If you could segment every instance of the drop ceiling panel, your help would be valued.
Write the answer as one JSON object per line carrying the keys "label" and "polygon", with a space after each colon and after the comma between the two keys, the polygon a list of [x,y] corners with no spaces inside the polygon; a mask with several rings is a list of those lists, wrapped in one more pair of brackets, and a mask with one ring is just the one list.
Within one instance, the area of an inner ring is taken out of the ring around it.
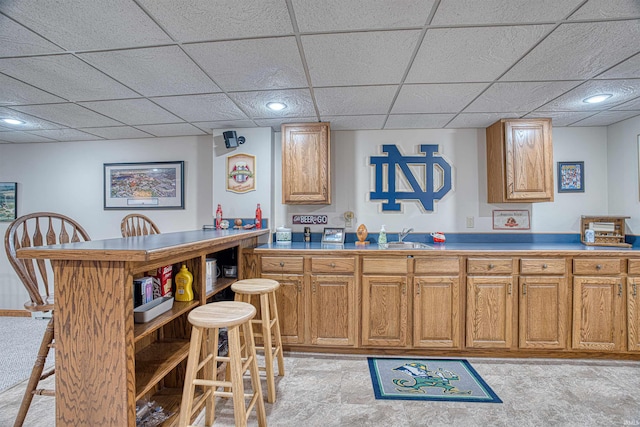
{"label": "drop ceiling panel", "polygon": [[223,0],[192,0],[188,2],[172,0],[139,0],[140,4],[176,39],[183,42],[281,35],[292,33],[292,27],[286,2],[282,0],[235,0],[231,1]]}
{"label": "drop ceiling panel", "polygon": [[184,136],[205,135],[206,133],[191,124],[185,123],[180,124],[167,124],[147,125],[135,126],[139,129],[158,137],[173,136]]}
{"label": "drop ceiling panel", "polygon": [[487,83],[460,83],[456,84],[420,84],[404,85],[401,90],[398,96],[391,112],[392,114],[411,113],[457,113],[469,103],[487,87]]}
{"label": "drop ceiling panel", "polygon": [[222,120],[220,121],[192,122],[192,124],[208,134],[212,134],[212,129],[235,128],[252,128],[256,126],[254,121],[250,120]]}
{"label": "drop ceiling panel", "polygon": [[306,123],[319,121],[317,117],[310,116],[308,117],[291,117],[283,118],[261,119],[256,119],[255,122],[258,126],[263,127],[270,127],[276,132],[281,132],[281,125],[287,123]]}
{"label": "drop ceiling panel", "polygon": [[523,118],[552,118],[552,125],[555,127],[559,127],[568,126],[572,124],[590,116],[594,114],[593,112],[533,112],[525,115]]}
{"label": "drop ceiling panel", "polygon": [[584,0],[546,0],[542,1],[520,0],[492,0],[488,1],[466,0],[441,0],[440,4],[432,22],[433,25],[489,24],[518,23],[553,22],[564,18],[578,6]]}
{"label": "drop ceiling panel", "polygon": [[16,110],[7,108],[0,107],[0,117],[5,118],[12,118],[20,120],[26,123],[19,125],[10,125],[3,122],[3,127],[15,130],[24,131],[44,129],[60,129],[65,127],[27,114],[26,114]]}
{"label": "drop ceiling panel", "polygon": [[604,111],[593,115],[583,120],[577,122],[572,125],[575,126],[605,126],[609,124],[618,122],[638,115],[638,112],[624,111]]}
{"label": "drop ceiling panel", "polygon": [[[589,81],[575,88],[554,100],[540,107],[538,111],[601,111],[615,106],[640,96],[640,79],[629,79],[627,80],[611,80]],[[613,96],[601,103],[591,104],[583,102],[584,99],[597,93],[613,94]]]}
{"label": "drop ceiling panel", "polygon": [[39,118],[70,127],[90,127],[111,126],[122,125],[116,121],[78,105],[70,103],[63,104],[50,104],[12,107],[15,109]]}
{"label": "drop ceiling panel", "polygon": [[383,129],[387,115],[373,115],[351,116],[345,115],[347,116],[325,116],[321,117],[322,121],[330,122],[331,130],[347,130],[370,129]]}
{"label": "drop ceiling panel", "polygon": [[[228,94],[245,113],[252,119],[260,118],[266,119],[270,118],[301,117],[316,116],[316,113],[312,98],[308,89],[297,89],[293,90],[283,90],[259,92],[241,92]],[[266,104],[272,101],[279,101],[289,106],[284,110],[277,112],[267,109]]]}
{"label": "drop ceiling panel", "polygon": [[531,25],[527,26],[517,26],[460,28],[438,29],[428,30],[405,82],[412,83],[457,82],[478,82],[483,81],[490,82],[497,78],[530,49],[545,35],[554,27],[550,25]]}
{"label": "drop ceiling panel", "polygon": [[[612,68],[597,76],[596,79],[612,79],[623,78],[621,79],[630,78],[640,78],[640,54],[636,54],[636,55],[623,62]],[[639,5],[640,8],[640,2]]]}
{"label": "drop ceiling panel", "polygon": [[70,141],[99,140],[103,138],[75,129],[53,129],[49,130],[41,130],[29,132],[32,134],[52,139],[59,141]]}
{"label": "drop ceiling panel", "polygon": [[220,92],[219,88],[212,81],[178,46],[167,46],[163,47],[99,52],[80,54],[78,56],[144,96],[157,96],[181,94],[190,94],[214,92]]}
{"label": "drop ceiling panel", "polygon": [[594,19],[610,19],[634,17],[640,18],[640,6],[638,0],[590,0],[569,18],[571,20]]}
{"label": "drop ceiling panel", "polygon": [[320,114],[323,115],[352,115],[375,114],[387,114],[389,111],[398,86],[368,86],[348,87],[326,88],[318,88],[314,92]]}
{"label": "drop ceiling panel", "polygon": [[411,115],[390,115],[385,125],[385,129],[395,129],[430,128],[443,128],[454,116],[454,114],[413,114]]}
{"label": "drop ceiling panel", "polygon": [[48,103],[63,102],[64,99],[48,93],[6,75],[0,74],[0,105],[14,105],[40,103]]}
{"label": "drop ceiling panel", "polygon": [[435,0],[396,0],[392,2],[375,0],[326,0],[321,2],[304,0],[292,0],[298,26],[301,32],[350,31],[372,29],[421,27],[425,25]]}
{"label": "drop ceiling panel", "polygon": [[295,37],[278,38],[243,40],[185,45],[184,49],[216,82],[224,91],[238,91],[308,87],[307,82]]}
{"label": "drop ceiling panel", "polygon": [[76,50],[97,49],[166,43],[172,40],[131,0],[90,1],[84,0],[21,0],[0,2],[0,11],[13,18],[55,43],[68,50]]}
{"label": "drop ceiling panel", "polygon": [[505,113],[513,111],[532,111],[566,92],[581,83],[576,81],[560,81],[556,82],[523,82],[505,83],[499,82],[492,85],[469,105],[465,108],[464,112],[478,112],[491,111]]}
{"label": "drop ceiling panel", "polygon": [[506,81],[565,80],[588,79],[593,77],[615,64],[626,59],[640,51],[640,20],[635,20],[591,23],[578,23],[562,24],[500,79]]}
{"label": "drop ceiling panel", "polygon": [[104,101],[84,102],[78,103],[82,106],[118,121],[130,125],[177,123],[183,121],[182,119],[160,107],[145,98],[135,99]]}
{"label": "drop ceiling panel", "polygon": [[519,118],[526,112],[518,112],[514,113],[512,112],[507,114],[503,113],[462,113],[457,115],[452,121],[447,124],[446,128],[486,128],[500,119],[509,118]]}
{"label": "drop ceiling panel", "polygon": [[640,97],[639,97],[632,100],[619,105],[612,108],[611,110],[615,110],[634,111],[638,111],[640,114]]}
{"label": "drop ceiling panel", "polygon": [[246,119],[247,117],[233,102],[226,94],[218,94],[196,95],[152,98],[154,102],[160,105],[177,116],[187,121],[227,120]]}
{"label": "drop ceiling panel", "polygon": [[0,40],[3,40],[0,44],[0,56],[12,56],[38,54],[57,52],[61,52],[64,50],[49,41],[3,15],[0,15]]}
{"label": "drop ceiling panel", "polygon": [[65,54],[50,56],[12,58],[0,59],[0,72],[58,96],[71,101],[76,101],[135,97],[139,95],[72,55]]}
{"label": "drop ceiling panel", "polygon": [[16,131],[10,131],[8,132],[0,132],[0,142],[7,143],[29,143],[52,142],[56,142],[55,140],[32,134],[32,133]]}
{"label": "drop ceiling panel", "polygon": [[125,126],[116,126],[114,127],[109,127],[91,128],[81,129],[82,131],[107,139],[111,140],[120,139],[124,139],[147,138],[153,136],[136,128]]}
{"label": "drop ceiling panel", "polygon": [[417,43],[421,31],[413,30],[401,31],[350,33],[303,36],[302,41],[312,83],[316,87],[328,86],[365,85],[400,83]]}

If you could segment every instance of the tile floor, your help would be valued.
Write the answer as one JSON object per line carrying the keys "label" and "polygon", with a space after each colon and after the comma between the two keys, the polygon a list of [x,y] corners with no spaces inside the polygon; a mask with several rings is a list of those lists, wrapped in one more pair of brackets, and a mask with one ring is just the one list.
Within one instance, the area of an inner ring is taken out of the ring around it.
{"label": "tile floor", "polygon": [[[366,356],[290,353],[285,353],[285,376],[277,378],[277,401],[273,404],[265,403],[268,426],[296,427],[363,426],[405,427],[420,426],[519,426],[640,426],[640,362],[588,360],[530,359],[494,359],[466,358],[504,402],[500,404],[487,403],[425,402],[382,400],[375,400],[369,375]],[[51,398],[37,397],[24,426],[35,427],[49,427],[54,425],[54,404]],[[25,385],[21,384],[0,395],[0,426],[11,426]],[[233,407],[231,399],[217,399],[215,426],[233,426]],[[249,425],[258,425],[253,412],[249,419]],[[200,416],[195,425],[204,425]],[[267,391],[263,381],[263,393]]]}

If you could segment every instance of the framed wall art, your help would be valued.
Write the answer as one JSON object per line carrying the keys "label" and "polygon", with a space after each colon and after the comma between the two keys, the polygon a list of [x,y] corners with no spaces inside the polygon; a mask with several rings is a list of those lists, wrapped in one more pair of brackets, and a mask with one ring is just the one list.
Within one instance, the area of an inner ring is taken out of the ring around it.
{"label": "framed wall art", "polygon": [[11,222],[17,218],[17,183],[13,182],[0,182],[0,222]]}
{"label": "framed wall art", "polygon": [[493,210],[493,230],[530,230],[530,215],[528,210]]}
{"label": "framed wall art", "polygon": [[322,244],[344,244],[345,237],[344,228],[324,228],[322,239]]}
{"label": "framed wall art", "polygon": [[247,154],[240,153],[240,154],[231,155],[227,157],[227,175],[226,190],[231,192],[240,193],[244,193],[256,190],[256,156]]}
{"label": "framed wall art", "polygon": [[184,209],[184,161],[174,161],[172,162],[121,163],[112,163],[104,164],[104,209]]}
{"label": "framed wall art", "polygon": [[558,191],[559,193],[568,192],[584,192],[584,161],[576,161],[572,162],[557,162],[557,173]]}

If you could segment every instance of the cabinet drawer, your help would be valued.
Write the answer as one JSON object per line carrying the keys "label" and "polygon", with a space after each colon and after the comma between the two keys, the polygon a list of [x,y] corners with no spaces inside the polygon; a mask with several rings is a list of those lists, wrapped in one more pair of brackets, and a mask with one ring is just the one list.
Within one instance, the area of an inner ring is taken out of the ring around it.
{"label": "cabinet drawer", "polygon": [[408,271],[408,260],[405,258],[363,258],[363,265],[362,269],[363,274],[406,274]]}
{"label": "cabinet drawer", "polygon": [[524,258],[520,260],[520,274],[537,274],[564,275],[566,270],[565,265],[565,260],[563,259],[538,258],[534,259]]}
{"label": "cabinet drawer", "polygon": [[272,257],[268,256],[261,258],[261,272],[272,272],[279,273],[283,272],[290,273],[303,273],[303,257]]}
{"label": "cabinet drawer", "polygon": [[313,273],[353,273],[355,270],[355,257],[343,257],[339,258],[335,257],[336,258],[312,258],[311,263],[312,267],[311,268]]}
{"label": "cabinet drawer", "polygon": [[640,259],[629,259],[628,262],[628,274],[631,275],[640,275]]}
{"label": "cabinet drawer", "polygon": [[467,261],[467,272],[470,274],[513,274],[513,260],[510,258],[469,258]]}
{"label": "cabinet drawer", "polygon": [[623,260],[619,259],[599,259],[594,258],[590,259],[573,259],[573,272],[577,275],[606,275],[619,274],[623,272]]}
{"label": "cabinet drawer", "polygon": [[456,257],[450,257],[446,258],[440,257],[435,257],[431,258],[414,258],[414,272],[417,274],[453,274],[458,275],[460,271],[459,259]]}

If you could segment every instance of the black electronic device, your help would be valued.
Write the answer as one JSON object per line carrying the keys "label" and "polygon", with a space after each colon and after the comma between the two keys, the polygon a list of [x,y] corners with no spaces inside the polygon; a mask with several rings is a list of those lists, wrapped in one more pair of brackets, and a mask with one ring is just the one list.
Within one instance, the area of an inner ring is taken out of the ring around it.
{"label": "black electronic device", "polygon": [[245,142],[245,138],[242,136],[238,137],[236,131],[227,131],[223,132],[223,134],[224,139],[226,148],[233,148],[238,147],[239,144],[243,144]]}

